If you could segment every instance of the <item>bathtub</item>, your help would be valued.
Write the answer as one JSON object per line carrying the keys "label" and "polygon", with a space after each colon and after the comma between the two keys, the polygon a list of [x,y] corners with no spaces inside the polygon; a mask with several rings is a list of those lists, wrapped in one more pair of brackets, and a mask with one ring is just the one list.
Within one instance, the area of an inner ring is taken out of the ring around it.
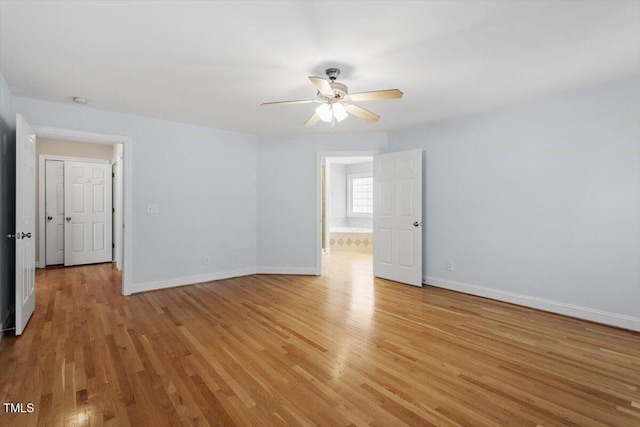
{"label": "bathtub", "polygon": [[368,233],[372,234],[373,230],[368,228],[350,227],[331,227],[329,231],[331,232],[329,233]]}
{"label": "bathtub", "polygon": [[331,227],[329,230],[329,243],[330,251],[346,251],[372,253],[373,243],[373,230],[368,228],[352,227]]}

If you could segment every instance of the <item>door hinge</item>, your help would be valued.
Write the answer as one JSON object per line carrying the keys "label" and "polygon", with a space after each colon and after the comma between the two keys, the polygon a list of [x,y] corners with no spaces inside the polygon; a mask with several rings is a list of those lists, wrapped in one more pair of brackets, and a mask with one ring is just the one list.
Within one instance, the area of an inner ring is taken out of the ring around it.
{"label": "door hinge", "polygon": [[113,172],[112,174],[112,178],[115,178],[115,174]]}
{"label": "door hinge", "polygon": [[115,243],[112,243],[112,248],[115,248]]}
{"label": "door hinge", "polygon": [[112,213],[115,213],[115,208],[112,208]]}

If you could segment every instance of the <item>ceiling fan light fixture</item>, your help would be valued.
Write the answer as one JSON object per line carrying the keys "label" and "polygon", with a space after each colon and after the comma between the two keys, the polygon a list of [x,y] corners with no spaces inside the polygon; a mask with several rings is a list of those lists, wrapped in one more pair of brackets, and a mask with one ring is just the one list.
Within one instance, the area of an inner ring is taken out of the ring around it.
{"label": "ceiling fan light fixture", "polygon": [[330,105],[326,103],[324,103],[318,107],[315,111],[318,116],[322,121],[327,122],[331,122],[333,118],[333,113]]}
{"label": "ceiling fan light fixture", "polygon": [[343,104],[338,102],[339,103],[334,103],[332,106],[334,118],[339,122],[340,122],[349,116]]}

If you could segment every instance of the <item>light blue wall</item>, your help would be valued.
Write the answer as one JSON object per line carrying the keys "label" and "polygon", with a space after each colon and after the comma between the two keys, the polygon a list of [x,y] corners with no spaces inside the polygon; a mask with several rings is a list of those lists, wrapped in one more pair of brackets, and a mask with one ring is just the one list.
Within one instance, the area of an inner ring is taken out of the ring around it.
{"label": "light blue wall", "polygon": [[[31,124],[129,136],[134,139],[133,148],[133,285],[256,267],[256,151],[256,136],[108,112],[89,108],[14,97],[14,109],[25,116]],[[146,204],[158,204],[159,214],[146,214]],[[204,265],[204,256],[211,256],[211,265]],[[233,254],[239,254],[239,261],[233,261]]]}
{"label": "light blue wall", "polygon": [[[457,282],[640,318],[640,79],[635,77],[540,99],[503,109],[389,133],[389,151],[424,148],[426,169],[424,187],[425,245],[424,250],[425,274],[432,278]],[[445,262],[454,261],[454,272],[445,271]]]}
{"label": "light blue wall", "polygon": [[387,133],[355,133],[350,134],[278,135],[265,135],[258,138],[258,267],[277,268],[299,268],[308,269],[315,268],[315,252],[320,243],[316,241],[316,153],[338,151],[387,152]]}
{"label": "light blue wall", "polygon": [[351,164],[347,165],[346,170],[347,168],[346,173],[349,174],[370,173],[371,175],[373,172],[373,162],[371,161],[367,161],[369,162],[364,162]]}

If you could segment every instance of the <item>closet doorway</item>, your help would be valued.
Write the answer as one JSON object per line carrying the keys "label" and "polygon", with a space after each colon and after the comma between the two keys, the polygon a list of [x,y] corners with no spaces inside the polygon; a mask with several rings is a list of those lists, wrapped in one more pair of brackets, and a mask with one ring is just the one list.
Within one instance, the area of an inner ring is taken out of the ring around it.
{"label": "closet doorway", "polygon": [[122,225],[118,225],[122,220],[122,160],[123,148],[122,144],[109,145],[45,139],[40,137],[37,148],[39,164],[38,171],[38,229],[36,234],[38,251],[38,267],[59,266],[70,266],[111,262],[115,261],[117,269],[121,270],[121,251],[116,251],[115,244],[121,245],[121,237]]}
{"label": "closet doorway", "polygon": [[112,167],[107,160],[62,158],[58,160],[45,159],[45,203],[44,207],[45,225],[44,235],[45,245],[45,266],[58,265],[72,266],[77,265],[109,262],[113,261],[113,248]]}

